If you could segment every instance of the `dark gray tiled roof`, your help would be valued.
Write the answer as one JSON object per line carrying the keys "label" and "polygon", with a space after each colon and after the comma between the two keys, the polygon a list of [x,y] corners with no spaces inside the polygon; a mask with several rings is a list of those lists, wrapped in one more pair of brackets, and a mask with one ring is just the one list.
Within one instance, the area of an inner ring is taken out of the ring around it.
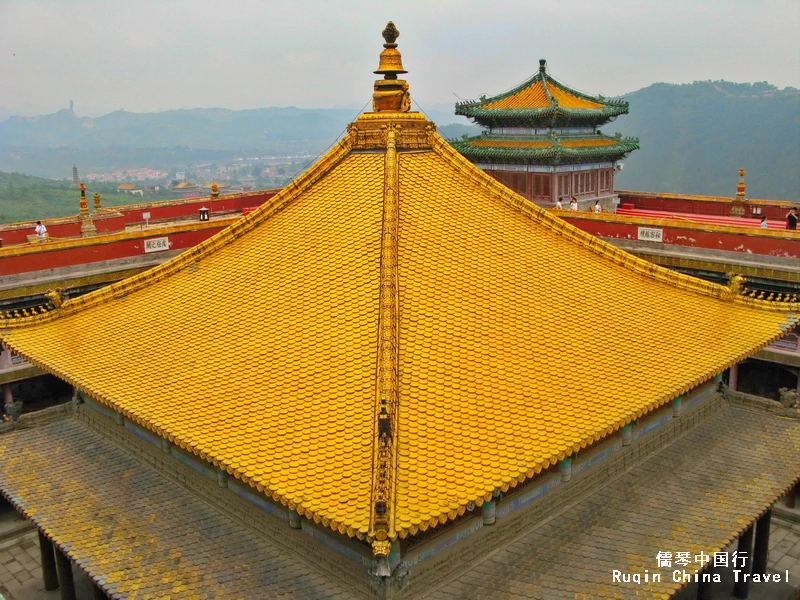
{"label": "dark gray tiled roof", "polygon": [[[310,598],[355,598],[345,587],[297,555],[254,534],[124,452],[74,419],[66,419],[44,426],[0,436],[0,490],[22,510],[113,598],[206,598]],[[290,531],[287,524],[287,534],[305,535]]]}
{"label": "dark gray tiled roof", "polygon": [[[672,581],[672,568],[683,568],[693,573],[695,565],[658,569],[656,557],[658,551],[704,553],[720,551],[783,493],[800,475],[800,420],[780,418],[749,410],[726,408],[667,448],[553,519],[527,533],[460,576],[425,596],[429,600],[480,599],[667,598],[682,586]],[[612,569],[636,573],[661,572],[662,583],[612,583]]]}

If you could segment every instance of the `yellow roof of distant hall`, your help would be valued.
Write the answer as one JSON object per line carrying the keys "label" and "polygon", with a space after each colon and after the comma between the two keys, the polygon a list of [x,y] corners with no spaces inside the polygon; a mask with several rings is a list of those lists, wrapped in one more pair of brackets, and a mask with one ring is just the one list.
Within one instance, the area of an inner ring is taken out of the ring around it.
{"label": "yellow roof of distant hall", "polygon": [[[207,241],[146,273],[72,300],[45,314],[0,322],[0,338],[25,357],[134,420],[325,526],[378,543],[436,525],[520,482],[697,385],[779,337],[794,321],[798,306],[741,298],[729,289],[672,272],[632,256],[569,225],[502,186],[457,154],[419,113],[408,112],[405,81],[387,78],[375,83],[375,112],[363,114],[339,143],[303,175],[260,208]],[[385,55],[396,61],[378,72],[401,73],[394,29],[388,29]]]}

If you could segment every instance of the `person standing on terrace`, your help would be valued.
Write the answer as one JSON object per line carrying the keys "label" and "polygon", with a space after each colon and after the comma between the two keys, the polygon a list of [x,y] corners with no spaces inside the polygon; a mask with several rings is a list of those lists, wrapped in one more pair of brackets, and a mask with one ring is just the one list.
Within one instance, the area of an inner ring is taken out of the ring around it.
{"label": "person standing on terrace", "polygon": [[792,207],[786,216],[786,230],[796,230],[799,216],[798,218],[797,207]]}
{"label": "person standing on terrace", "polygon": [[47,229],[45,225],[41,221],[37,221],[35,228],[35,232],[38,239],[43,239],[47,237]]}

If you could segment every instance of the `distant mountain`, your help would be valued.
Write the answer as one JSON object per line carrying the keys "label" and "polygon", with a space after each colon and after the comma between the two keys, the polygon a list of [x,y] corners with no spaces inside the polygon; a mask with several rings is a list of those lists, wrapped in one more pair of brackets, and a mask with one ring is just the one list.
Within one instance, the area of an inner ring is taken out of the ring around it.
{"label": "distant mountain", "polygon": [[119,111],[97,118],[79,117],[67,109],[48,115],[37,117],[11,117],[0,124],[0,144],[6,147],[35,148],[54,148],[66,146],[80,150],[95,150],[108,147],[145,148],[164,148],[178,146],[219,150],[251,149],[264,150],[278,150],[288,142],[313,152],[321,141],[329,143],[337,138],[354,116],[353,111],[332,109],[310,110],[289,107],[235,111],[224,109],[207,109],[173,110],[155,113],[134,113]]}
{"label": "distant mountain", "polygon": [[[303,109],[289,107],[247,110],[207,109],[172,110],[153,113],[134,113],[118,111],[97,118],[79,117],[68,108],[49,115],[31,117],[11,117],[0,123],[0,171],[24,172],[46,177],[70,177],[72,163],[78,164],[81,173],[100,169],[154,167],[170,169],[197,160],[224,160],[238,155],[281,156],[316,156],[340,138],[358,113],[357,109]],[[428,116],[440,123],[452,123],[462,118],[435,110]]]}
{"label": "distant mountain", "polygon": [[[734,195],[739,167],[746,168],[749,196],[800,201],[800,90],[789,88],[780,90],[766,83],[744,84],[711,81],[680,85],[658,83],[624,96],[630,102],[630,114],[602,128],[607,133],[619,132],[640,137],[641,149],[631,154],[617,178],[618,188],[694,194]],[[357,109],[302,109],[290,107],[247,110],[207,109],[175,110],[153,113],[114,112],[98,118],[78,117],[70,109],[38,117],[11,117],[0,124],[0,171],[16,171],[48,177],[71,177],[71,165],[76,162],[81,173],[100,169],[154,167],[167,170],[194,162],[227,160],[236,156],[317,155],[337,140],[357,114]],[[454,138],[480,131],[445,109],[448,105],[432,105],[427,113],[445,137]]]}
{"label": "distant mountain", "polygon": [[731,196],[735,194],[739,167],[745,168],[748,197],[800,201],[800,90],[789,88],[781,90],[767,83],[739,84],[722,81],[706,81],[680,85],[658,83],[624,96],[630,102],[630,114],[603,128],[605,132],[619,132],[640,137],[641,149],[632,153],[624,162],[624,169],[616,178],[617,188],[703,195]]}

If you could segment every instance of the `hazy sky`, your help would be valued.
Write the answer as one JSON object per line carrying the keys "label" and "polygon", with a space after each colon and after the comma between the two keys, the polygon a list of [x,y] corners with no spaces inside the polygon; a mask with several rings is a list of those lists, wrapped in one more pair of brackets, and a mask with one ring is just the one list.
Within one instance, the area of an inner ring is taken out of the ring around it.
{"label": "hazy sky", "polygon": [[394,20],[401,33],[398,41],[414,99],[423,107],[486,94],[492,95],[512,87],[537,71],[537,58],[546,57],[552,74],[566,83],[591,94],[618,95],[661,81],[678,83],[720,78],[737,82],[767,81],[781,87],[800,87],[800,0],[555,0],[453,1],[257,0],[170,1],[164,0],[0,0],[0,107],[26,113],[64,108],[72,98],[80,115],[92,115],[122,108],[131,111],[200,107],[249,108],[271,106],[327,107],[365,104],[369,99],[382,41],[380,32],[388,19]]}

